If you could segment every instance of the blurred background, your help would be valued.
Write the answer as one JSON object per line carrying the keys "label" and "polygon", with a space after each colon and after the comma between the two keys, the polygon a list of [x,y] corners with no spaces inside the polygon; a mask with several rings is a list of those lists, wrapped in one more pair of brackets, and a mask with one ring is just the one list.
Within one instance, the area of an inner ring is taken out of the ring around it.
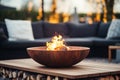
{"label": "blurred background", "polygon": [[29,20],[34,21],[41,21],[39,20],[47,21],[51,23],[68,22],[72,21],[76,22],[85,23],[83,22],[90,23],[97,22],[101,21],[106,23],[107,22],[111,21],[111,20],[116,18],[120,18],[120,0],[0,0],[0,21],[4,22],[5,17],[6,18],[15,19]]}

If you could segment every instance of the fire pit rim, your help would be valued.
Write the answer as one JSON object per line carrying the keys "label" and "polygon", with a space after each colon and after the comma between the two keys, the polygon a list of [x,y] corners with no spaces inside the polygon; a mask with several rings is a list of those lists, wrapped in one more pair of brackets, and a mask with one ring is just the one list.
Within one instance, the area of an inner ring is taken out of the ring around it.
{"label": "fire pit rim", "polygon": [[[45,46],[37,46],[35,47],[30,47],[26,49],[29,50],[41,51],[39,50],[44,51],[49,51],[47,52],[52,51],[56,52],[54,51],[59,52],[65,52],[61,50],[46,50],[47,47]],[[77,46],[67,46],[71,49],[67,50],[64,51],[77,51],[82,50],[80,51],[86,50],[90,50],[90,48],[89,47]],[[73,49],[73,48],[77,48],[78,49]]]}

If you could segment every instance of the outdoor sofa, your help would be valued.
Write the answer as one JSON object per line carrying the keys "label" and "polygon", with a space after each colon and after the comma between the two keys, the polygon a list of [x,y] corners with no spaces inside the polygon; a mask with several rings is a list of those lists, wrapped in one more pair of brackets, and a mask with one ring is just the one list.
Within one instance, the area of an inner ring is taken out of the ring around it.
{"label": "outdoor sofa", "polygon": [[106,23],[100,22],[96,22],[92,24],[84,23],[75,24],[73,23],[68,22],[64,23],[57,23],[55,24],[43,21],[41,21],[31,22],[33,34],[34,36],[34,40],[8,40],[8,31],[4,22],[0,22],[0,60],[7,59],[27,58],[29,58],[29,54],[28,56],[26,48],[31,47],[41,46],[45,46],[46,44],[46,42],[50,41],[50,40],[56,33],[62,35],[65,40],[66,44],[66,45],[73,46],[85,46],[90,48],[90,55],[89,53],[88,57],[103,57],[101,58],[107,57],[108,53],[108,46],[111,45],[115,45],[115,44],[120,42],[120,38],[112,38],[108,39],[106,38],[110,24],[112,23],[110,22]]}

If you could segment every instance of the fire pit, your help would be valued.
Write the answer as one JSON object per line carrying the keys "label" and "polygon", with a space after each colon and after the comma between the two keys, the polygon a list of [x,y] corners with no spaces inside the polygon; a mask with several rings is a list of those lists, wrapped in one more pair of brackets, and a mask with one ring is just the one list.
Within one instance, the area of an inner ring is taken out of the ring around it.
{"label": "fire pit", "polygon": [[81,61],[89,54],[89,50],[91,50],[87,47],[83,47],[73,46],[66,46],[64,43],[64,39],[61,38],[63,37],[59,35],[54,37],[53,37],[51,41],[46,43],[46,46],[40,47],[35,47],[27,48],[27,51],[31,58],[33,59],[37,62],[48,67],[69,67],[76,64],[77,63]]}
{"label": "fire pit", "polygon": [[70,46],[68,47],[71,48],[67,51],[50,51],[46,50],[46,47],[35,47],[27,48],[28,53],[32,59],[33,59],[37,62],[48,67],[69,67],[76,64],[77,63],[83,60],[89,53],[89,48],[85,47]]}

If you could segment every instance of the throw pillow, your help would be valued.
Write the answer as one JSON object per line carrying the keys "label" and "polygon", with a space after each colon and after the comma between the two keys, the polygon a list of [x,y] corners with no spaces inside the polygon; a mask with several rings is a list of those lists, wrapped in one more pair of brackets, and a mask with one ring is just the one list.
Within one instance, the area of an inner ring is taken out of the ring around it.
{"label": "throw pillow", "polygon": [[32,29],[31,22],[30,21],[20,20],[15,20],[5,19],[6,26],[8,31],[9,40],[34,40]]}
{"label": "throw pillow", "polygon": [[106,36],[107,39],[120,38],[120,19],[115,19],[113,20],[112,21],[112,22],[108,30],[107,37]]}

